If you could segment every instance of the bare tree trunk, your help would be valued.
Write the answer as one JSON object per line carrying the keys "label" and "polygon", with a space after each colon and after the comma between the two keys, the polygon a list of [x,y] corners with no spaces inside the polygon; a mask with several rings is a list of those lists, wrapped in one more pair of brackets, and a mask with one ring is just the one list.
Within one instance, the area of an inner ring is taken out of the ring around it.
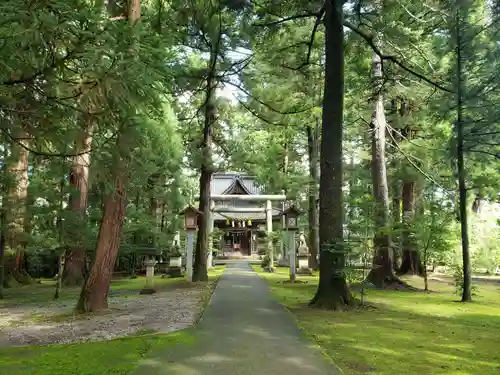
{"label": "bare tree trunk", "polygon": [[401,274],[407,274],[423,276],[424,272],[424,267],[422,263],[419,250],[416,241],[413,228],[416,210],[415,209],[415,181],[404,181],[402,190],[403,202],[403,222],[402,245],[402,263],[398,273]]}
{"label": "bare tree trunk", "polygon": [[382,66],[380,57],[375,53],[372,54],[373,110],[371,123],[372,139],[372,174],[373,194],[375,206],[374,211],[374,222],[375,226],[374,243],[374,256],[372,269],[366,279],[377,287],[383,287],[387,282],[391,282],[394,277],[393,262],[393,252],[391,246],[389,212],[389,202],[385,152],[386,120],[385,116],[382,89]]}
{"label": "bare tree trunk", "polygon": [[7,235],[7,218],[6,211],[7,213],[7,208],[5,204],[7,196],[6,180],[7,174],[7,168],[6,164],[7,154],[6,148],[4,146],[1,171],[2,175],[1,187],[2,199],[4,203],[0,207],[0,299],[4,299],[4,294],[3,290],[6,285],[5,270],[5,251]]}
{"label": "bare tree trunk", "polygon": [[476,195],[472,204],[472,212],[476,213],[474,214],[479,214],[481,210],[481,204],[483,200],[483,197],[481,193],[479,191]]}
{"label": "bare tree trunk", "polygon": [[85,128],[79,138],[75,143],[75,155],[72,159],[72,164],[70,176],[70,197],[69,206],[76,219],[74,225],[67,228],[74,244],[68,251],[66,256],[63,276],[63,284],[67,286],[72,285],[82,285],[85,277],[86,263],[86,250],[84,246],[84,240],[81,228],[85,227],[86,212],[88,199],[89,183],[89,179],[90,153],[92,141],[92,119],[87,118],[85,122]]}
{"label": "bare tree trunk", "polygon": [[83,287],[76,309],[79,312],[95,312],[108,308],[107,298],[112,275],[121,240],[123,221],[125,214],[126,199],[125,194],[125,179],[123,165],[121,165],[120,171],[115,174],[115,184],[114,191],[109,194],[105,201],[103,215],[99,231],[95,253],[95,259],[87,279]]}
{"label": "bare tree trunk", "polygon": [[314,129],[310,126],[307,127],[308,148],[309,168],[309,184],[308,207],[309,244],[310,253],[309,262],[309,267],[313,269],[318,269],[317,257],[319,253],[318,210],[317,205],[318,193],[318,189],[317,187],[319,178],[318,173],[318,169],[319,143],[319,119]]}
{"label": "bare tree trunk", "polygon": [[402,216],[401,213],[401,185],[400,181],[395,177],[392,186],[392,221],[393,241],[394,255],[393,266],[396,270],[398,262],[400,262],[402,258],[401,239]]}
{"label": "bare tree trunk", "polygon": [[193,281],[208,281],[207,266],[207,253],[209,245],[208,220],[210,215],[210,206],[212,167],[212,128],[216,120],[216,112],[215,93],[217,85],[217,80],[216,76],[217,68],[217,60],[219,55],[220,43],[223,31],[219,28],[217,39],[210,44],[211,49],[207,82],[205,106],[204,111],[205,117],[204,121],[203,140],[201,147],[203,153],[200,178],[199,211],[203,213],[199,218],[198,223],[198,233],[195,252],[193,275]]}
{"label": "bare tree trunk", "polygon": [[389,142],[393,146],[389,148],[392,159],[391,164],[394,174],[390,179],[392,181],[390,185],[390,194],[392,198],[391,215],[392,213],[392,232],[393,254],[393,268],[397,270],[402,257],[401,244],[402,215],[401,214],[401,189],[402,189],[399,172],[401,169],[400,153],[398,149],[401,138],[399,131],[397,130],[401,128],[400,120],[404,112],[404,101],[402,102],[398,97],[391,100],[391,109],[389,118],[391,119],[393,129],[388,131],[391,136]]}
{"label": "bare tree trunk", "polygon": [[319,197],[320,201],[319,220],[319,234],[321,250],[320,257],[320,271],[318,288],[309,305],[316,307],[335,309],[340,309],[353,304],[354,300],[348,288],[344,274],[345,260],[345,248],[343,240],[343,176],[342,144],[343,138],[344,63],[344,37],[342,0],[326,0],[325,5],[325,78],[323,102],[322,127],[320,162],[321,169]]}
{"label": "bare tree trunk", "polygon": [[465,79],[464,75],[462,49],[464,46],[464,42],[462,38],[462,29],[466,23],[467,11],[461,2],[461,0],[457,0],[456,18],[455,22],[456,30],[456,68],[457,90],[456,96],[457,106],[456,137],[457,165],[459,192],[459,205],[461,232],[463,263],[463,281],[462,302],[472,301],[472,286],[468,226],[466,175],[464,155],[464,131],[465,119],[463,118],[464,102],[464,84]]}
{"label": "bare tree trunk", "polygon": [[[7,193],[8,209],[6,213],[8,230],[7,235],[7,243],[10,249],[16,252],[14,269],[12,271],[12,275],[19,283],[29,283],[30,279],[25,268],[25,231],[26,202],[28,190],[28,175],[29,153],[27,149],[14,142],[11,146],[10,162],[7,163],[7,171],[11,178]],[[17,142],[22,144],[26,144],[28,134],[23,130],[19,130],[15,137]]]}

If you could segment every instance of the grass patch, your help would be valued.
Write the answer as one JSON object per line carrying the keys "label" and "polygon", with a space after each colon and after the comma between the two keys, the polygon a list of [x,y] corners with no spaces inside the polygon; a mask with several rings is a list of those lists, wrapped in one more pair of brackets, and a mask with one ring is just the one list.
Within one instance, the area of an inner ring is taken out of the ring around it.
{"label": "grass patch", "polygon": [[[155,330],[143,329],[128,337],[106,341],[64,345],[32,346],[0,349],[0,374],[17,375],[50,375],[59,374],[86,375],[125,375],[134,369],[138,361],[153,350],[160,349],[166,349],[177,343],[191,344],[194,340],[191,329],[183,330],[163,335],[152,334]],[[208,302],[218,279],[224,270],[226,266],[218,266],[208,271],[209,283],[198,283],[186,284],[183,278],[175,279],[165,279],[157,278],[160,282],[159,288],[170,286],[202,287],[204,289],[201,301],[204,307]],[[75,317],[71,312],[48,317],[34,314],[34,319],[40,321],[53,321],[69,319],[83,319],[91,317],[87,315]],[[143,286],[145,281],[137,283],[137,279],[122,279],[118,284],[119,289],[138,292]],[[28,287],[20,287],[35,293],[40,290],[39,284],[34,284]],[[32,297],[28,301],[33,302]]]}
{"label": "grass patch", "polygon": [[152,350],[157,349],[167,349],[178,342],[191,343],[194,339],[190,331],[186,330],[164,335],[143,335],[102,342],[83,343],[67,345],[55,345],[40,347],[31,347],[0,349],[0,373],[11,375],[48,375],[61,374],[84,375],[126,375],[134,368],[139,360]]}
{"label": "grass patch", "polygon": [[[489,284],[478,285],[479,293],[474,302],[466,304],[455,302],[459,299],[454,293],[454,286],[442,282],[430,281],[431,293],[368,290],[365,298],[373,308],[367,308],[346,312],[335,312],[312,309],[307,306],[317,287],[317,277],[297,277],[308,282],[304,284],[283,283],[288,277],[288,268],[279,268],[272,274],[262,272],[260,266],[253,267],[268,282],[271,291],[296,317],[302,329],[316,340],[325,351],[347,375],[369,374],[374,375],[492,375],[500,373],[500,286]],[[423,280],[411,277],[404,280],[416,287],[423,288]]]}

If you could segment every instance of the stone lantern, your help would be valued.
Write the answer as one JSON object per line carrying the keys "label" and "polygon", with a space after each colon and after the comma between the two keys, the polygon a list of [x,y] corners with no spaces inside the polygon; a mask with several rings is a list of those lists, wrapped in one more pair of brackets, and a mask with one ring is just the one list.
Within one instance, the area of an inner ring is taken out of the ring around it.
{"label": "stone lantern", "polygon": [[290,207],[283,211],[285,226],[288,236],[288,251],[289,271],[290,281],[294,282],[296,277],[297,255],[296,250],[295,235],[298,230],[298,217],[300,213],[298,209],[294,206],[290,206]]}
{"label": "stone lantern", "polygon": [[[296,254],[295,251],[295,235],[299,229],[298,222],[298,217],[300,212],[295,206],[291,206],[286,210],[284,212],[286,223],[287,230],[293,233],[291,244],[291,250],[293,250],[293,261],[291,258],[291,267],[296,268],[296,260],[298,264],[297,274],[307,275],[311,275],[312,271],[309,267],[309,255],[310,257],[309,249],[307,245],[305,240],[305,236],[301,233],[299,237],[299,244]],[[292,282],[294,278],[292,274],[292,268],[290,274]]]}

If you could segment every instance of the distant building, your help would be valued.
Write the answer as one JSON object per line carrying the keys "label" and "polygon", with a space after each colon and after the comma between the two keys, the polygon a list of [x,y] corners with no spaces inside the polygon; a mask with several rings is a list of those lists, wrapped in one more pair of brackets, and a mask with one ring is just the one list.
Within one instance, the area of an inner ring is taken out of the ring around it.
{"label": "distant building", "polygon": [[[229,213],[216,212],[214,215],[214,227],[218,228],[224,232],[219,245],[221,253],[234,252],[239,252],[243,255],[250,255],[258,253],[258,239],[264,235],[266,231],[266,217],[265,212],[257,212],[253,213],[243,212],[227,212]],[[256,195],[265,194],[262,189],[257,183],[255,177],[244,174],[231,172],[213,174],[211,184],[211,195]],[[236,201],[214,201],[215,207],[248,208],[255,208],[264,207],[265,202],[253,201]],[[282,206],[275,201],[272,214],[273,216],[273,227],[279,227],[281,220],[281,210],[275,206]]]}

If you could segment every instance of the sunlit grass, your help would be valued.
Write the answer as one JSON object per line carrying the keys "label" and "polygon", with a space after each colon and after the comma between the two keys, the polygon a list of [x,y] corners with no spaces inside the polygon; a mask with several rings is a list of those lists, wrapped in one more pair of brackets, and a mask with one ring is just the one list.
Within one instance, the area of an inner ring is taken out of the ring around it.
{"label": "sunlit grass", "polygon": [[164,335],[147,335],[130,337],[103,342],[83,343],[67,345],[58,345],[18,348],[0,349],[0,374],[17,375],[57,375],[61,374],[84,375],[126,375],[134,368],[139,360],[152,350],[157,349],[166,349],[179,342],[190,343],[195,340],[189,330],[186,330]]}
{"label": "sunlit grass", "polygon": [[[299,277],[306,284],[289,284],[280,282],[288,278],[288,269],[280,268],[274,274],[262,273],[259,266],[253,267],[268,281],[272,293],[297,316],[300,326],[319,343],[326,352],[347,375],[373,374],[382,375],[486,375],[500,374],[500,285],[478,284],[479,293],[474,302],[465,304],[459,302],[453,285],[430,280],[430,293],[367,290],[365,297],[368,307],[346,312],[335,312],[312,309],[307,307],[317,287],[317,277]],[[408,282],[418,287],[423,287],[422,280],[409,277]]]}
{"label": "sunlit grass", "polygon": [[[165,349],[179,342],[188,343],[195,341],[190,329],[163,335],[152,334],[151,330],[140,330],[130,337],[102,342],[82,343],[66,345],[32,346],[0,349],[0,374],[17,375],[50,375],[61,374],[84,375],[124,375],[129,373],[136,365],[139,360],[152,350],[157,349]],[[198,283],[186,284],[184,278],[174,279],[167,279],[155,278],[157,289],[167,289],[171,287],[204,287],[200,302],[205,306],[209,299],[215,285],[214,283],[224,270],[226,266],[217,266],[209,271],[209,283]],[[50,285],[37,285],[18,287],[25,292],[26,299],[14,299],[19,303],[38,301],[45,302],[42,297],[50,297],[46,290]],[[144,277],[134,279],[121,279],[112,283],[116,290],[121,290],[141,298],[138,292],[143,287],[145,282]],[[48,318],[43,316],[34,316],[35,319],[51,321],[73,317],[70,312]],[[73,297],[78,297],[76,292]]]}

